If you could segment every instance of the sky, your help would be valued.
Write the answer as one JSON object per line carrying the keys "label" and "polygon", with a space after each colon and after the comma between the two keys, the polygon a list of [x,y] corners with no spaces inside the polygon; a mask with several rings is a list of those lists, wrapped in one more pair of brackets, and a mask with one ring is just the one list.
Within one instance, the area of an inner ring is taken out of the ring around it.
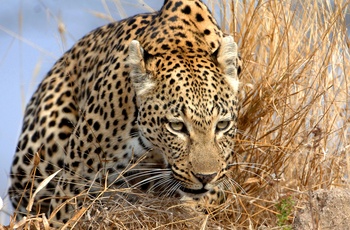
{"label": "sky", "polygon": [[[91,30],[108,23],[108,17],[118,20],[142,12],[149,12],[153,9],[158,10],[164,1],[158,0],[145,0],[145,4],[142,0],[120,0],[115,3],[110,0],[7,0],[0,0],[0,109],[0,198],[5,199],[7,187],[9,183],[9,171],[22,124],[24,108],[37,86],[58,58],[80,38]],[[8,218],[5,212],[10,210],[6,206],[0,213],[0,224],[8,224]],[[57,24],[64,25],[66,36],[61,39]],[[103,18],[96,16],[96,12],[107,17]],[[9,203],[6,199],[5,206]]]}

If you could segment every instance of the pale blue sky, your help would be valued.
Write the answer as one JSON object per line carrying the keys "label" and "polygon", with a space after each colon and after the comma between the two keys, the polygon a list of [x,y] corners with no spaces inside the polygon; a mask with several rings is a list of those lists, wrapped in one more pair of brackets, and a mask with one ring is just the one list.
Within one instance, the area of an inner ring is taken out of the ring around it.
{"label": "pale blue sky", "polygon": [[[159,9],[164,1],[160,0],[146,0],[146,4],[142,4],[140,0],[128,0],[114,1],[120,3],[124,10],[118,12],[116,4],[111,1],[103,0],[0,0],[0,90],[1,94],[0,101],[1,112],[0,117],[0,197],[4,198],[6,194],[6,188],[8,184],[9,170],[22,124],[22,116],[25,105],[28,101],[39,83],[58,58],[82,36],[97,27],[108,23],[107,19],[102,19],[92,15],[92,11],[110,15],[116,20],[142,12],[146,12],[152,9]],[[63,44],[58,31],[58,20],[62,21],[66,28],[66,44]],[[0,224],[7,223],[8,219],[0,213]],[[35,71],[39,65],[39,72]]]}

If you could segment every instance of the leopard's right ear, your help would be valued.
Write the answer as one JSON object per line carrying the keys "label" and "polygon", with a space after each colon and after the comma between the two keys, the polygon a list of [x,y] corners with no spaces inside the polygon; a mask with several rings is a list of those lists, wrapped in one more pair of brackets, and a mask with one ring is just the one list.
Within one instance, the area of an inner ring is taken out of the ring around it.
{"label": "leopard's right ear", "polygon": [[129,46],[128,52],[129,50],[129,55],[127,59],[127,63],[129,64],[130,70],[129,76],[134,87],[137,96],[142,96],[153,88],[155,84],[153,80],[151,78],[152,76],[147,71],[145,63],[145,59],[146,53],[137,40],[132,40]]}
{"label": "leopard's right ear", "polygon": [[221,45],[218,51],[217,58],[217,60],[224,73],[224,78],[225,76],[226,80],[235,92],[238,92],[239,86],[239,81],[238,76],[241,70],[240,63],[241,62],[238,53],[238,48],[232,36],[227,36],[222,39]]}

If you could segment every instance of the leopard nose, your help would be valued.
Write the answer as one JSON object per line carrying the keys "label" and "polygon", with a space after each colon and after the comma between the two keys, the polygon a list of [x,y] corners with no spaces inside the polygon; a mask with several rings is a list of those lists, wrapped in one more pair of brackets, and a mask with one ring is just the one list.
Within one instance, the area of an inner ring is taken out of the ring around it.
{"label": "leopard nose", "polygon": [[201,183],[206,184],[210,183],[214,178],[217,174],[218,173],[214,173],[212,174],[194,174],[194,175]]}

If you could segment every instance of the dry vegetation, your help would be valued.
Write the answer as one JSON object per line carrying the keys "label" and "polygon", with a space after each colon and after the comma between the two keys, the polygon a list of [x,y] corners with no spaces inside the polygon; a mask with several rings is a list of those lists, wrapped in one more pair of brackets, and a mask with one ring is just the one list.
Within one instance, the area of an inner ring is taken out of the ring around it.
{"label": "dry vegetation", "polygon": [[[191,207],[171,199],[161,199],[143,194],[139,202],[131,204],[121,198],[111,200],[99,197],[88,202],[73,219],[72,224],[81,217],[81,221],[76,225],[76,229],[91,227],[95,229],[250,229],[276,228],[287,229],[293,222],[293,217],[304,202],[308,200],[310,191],[348,186],[350,139],[350,81],[349,24],[346,20],[346,13],[349,20],[350,6],[346,0],[337,0],[332,4],[328,1],[306,0],[228,1],[208,1],[210,7],[216,7],[215,17],[221,20],[222,28],[227,32],[233,34],[239,44],[241,55],[244,61],[244,70],[241,78],[242,96],[242,107],[240,112],[239,135],[237,139],[237,166],[232,169],[232,176],[237,184],[231,191],[227,191],[227,201],[219,207],[208,207],[208,214],[201,214],[193,211]],[[41,227],[45,227],[40,216],[22,225],[23,229],[28,228],[28,223],[41,223]]]}

